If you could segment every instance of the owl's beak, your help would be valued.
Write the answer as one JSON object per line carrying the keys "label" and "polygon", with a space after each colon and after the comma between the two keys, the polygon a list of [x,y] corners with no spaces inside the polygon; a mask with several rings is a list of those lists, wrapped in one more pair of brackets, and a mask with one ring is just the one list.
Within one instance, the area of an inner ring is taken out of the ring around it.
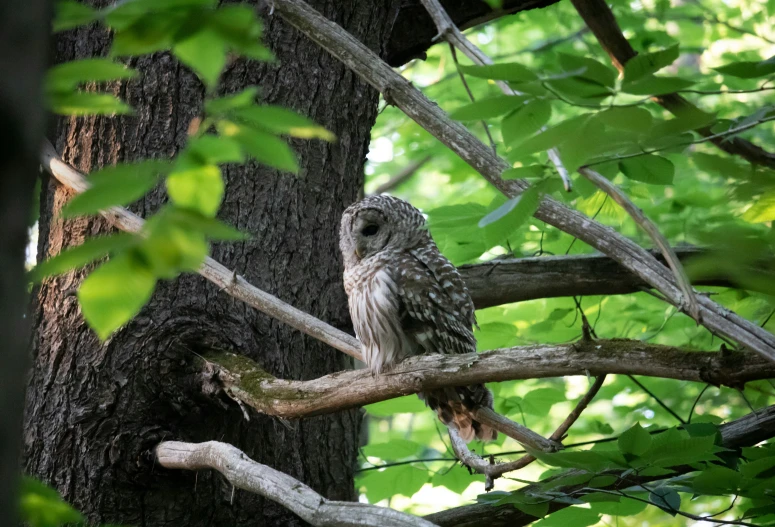
{"label": "owl's beak", "polygon": [[356,244],[355,251],[356,256],[360,259],[362,259],[362,249],[357,245]]}

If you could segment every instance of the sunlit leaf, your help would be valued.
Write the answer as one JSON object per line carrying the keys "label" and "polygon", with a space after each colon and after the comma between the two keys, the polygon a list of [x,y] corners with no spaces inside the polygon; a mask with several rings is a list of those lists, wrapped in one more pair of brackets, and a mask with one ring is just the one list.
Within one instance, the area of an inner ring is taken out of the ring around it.
{"label": "sunlit leaf", "polygon": [[775,220],[775,191],[769,191],[758,198],[748,210],[743,215],[743,219],[752,223],[760,223]]}
{"label": "sunlit leaf", "polygon": [[400,413],[416,413],[428,410],[425,404],[415,395],[410,395],[367,405],[364,407],[369,415],[380,416],[388,416]]}
{"label": "sunlit leaf", "polygon": [[651,128],[652,120],[652,115],[648,110],[638,107],[621,107],[617,108],[612,108],[600,113],[595,117],[607,126],[618,129],[637,132],[645,134]]}
{"label": "sunlit leaf", "polygon": [[227,137],[206,134],[191,140],[186,150],[189,156],[195,157],[202,165],[213,165],[223,163],[233,163],[243,162],[245,158],[242,148],[239,142]]}
{"label": "sunlit leaf", "polygon": [[388,442],[376,443],[371,443],[362,449],[364,455],[368,457],[377,457],[384,460],[397,460],[416,456],[422,448],[421,445],[413,441],[395,439]]}
{"label": "sunlit leaf", "polygon": [[96,237],[88,239],[81,245],[68,248],[57,255],[41,262],[30,271],[30,278],[33,282],[37,282],[49,276],[54,276],[85,265],[103,257],[112,252],[131,246],[136,240],[135,236],[127,233],[119,233],[108,236]]}
{"label": "sunlit leaf", "polygon": [[63,218],[95,213],[113,206],[124,205],[134,202],[145,194],[156,185],[162,175],[170,169],[170,164],[164,161],[150,159],[135,163],[123,163],[110,167],[106,167],[90,175],[88,179],[92,186],[68,202],[61,211]]}
{"label": "sunlit leaf", "polygon": [[402,465],[386,471],[368,471],[364,477],[358,479],[357,485],[366,489],[365,493],[369,501],[373,503],[399,495],[411,497],[430,479],[427,471],[411,465]]}
{"label": "sunlit leaf", "polygon": [[45,84],[47,91],[65,91],[74,89],[80,84],[87,82],[103,82],[107,81],[133,78],[139,75],[137,71],[124,65],[105,58],[90,58],[66,62],[53,66],[47,71]]}
{"label": "sunlit leaf", "polygon": [[23,477],[19,495],[20,509],[22,520],[31,527],[59,527],[66,524],[79,524],[84,522],[83,515],[63,500],[57,491],[30,477]]}
{"label": "sunlit leaf", "polygon": [[219,125],[219,132],[225,136],[232,138],[240,143],[247,152],[258,161],[267,165],[296,174],[300,170],[295,155],[288,145],[282,140],[267,132],[229,122],[223,121]]}
{"label": "sunlit leaf", "polygon": [[97,334],[101,340],[105,340],[114,332],[135,316],[150,298],[156,283],[155,275],[131,253],[124,253],[111,259],[89,275],[78,290],[78,297],[83,315],[89,325]]}
{"label": "sunlit leaf", "polygon": [[173,170],[166,179],[167,192],[174,203],[180,207],[193,209],[207,216],[214,216],[220,205],[224,192],[224,182],[220,168],[216,165],[199,163],[182,157],[178,162]]}
{"label": "sunlit leaf", "polygon": [[206,113],[211,116],[223,115],[232,110],[239,108],[247,107],[253,105],[258,94],[259,90],[257,86],[252,86],[234,94],[217,98],[206,100],[205,105]]}
{"label": "sunlit leaf", "polygon": [[52,112],[63,115],[79,116],[88,115],[116,115],[132,113],[132,108],[127,104],[115,96],[109,94],[86,92],[49,92],[47,96],[48,107]]}
{"label": "sunlit leaf", "polygon": [[209,30],[202,30],[186,39],[175,44],[173,51],[182,62],[194,70],[210,91],[215,88],[220,74],[226,64],[226,44],[221,36]]}
{"label": "sunlit leaf", "polygon": [[333,141],[337,138],[332,133],[305,117],[288,109],[276,106],[259,106],[253,105],[234,110],[230,115],[234,118],[265,129],[270,132],[278,134],[285,134],[304,139],[322,139],[328,141]]}

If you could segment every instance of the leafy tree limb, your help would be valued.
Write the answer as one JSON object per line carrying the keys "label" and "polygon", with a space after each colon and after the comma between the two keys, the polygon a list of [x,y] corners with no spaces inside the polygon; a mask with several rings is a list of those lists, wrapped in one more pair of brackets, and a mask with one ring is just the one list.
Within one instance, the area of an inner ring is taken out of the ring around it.
{"label": "leafy tree limb", "polygon": [[[331,53],[384,95],[387,102],[395,105],[456,153],[507,196],[514,197],[530,186],[523,180],[504,181],[500,176],[510,166],[461,125],[452,121],[444,111],[434,104],[370,50],[337,25],[321,15],[302,0],[275,0],[275,11],[294,26]],[[600,224],[550,198],[544,198],[535,214],[536,218],[557,227],[609,255],[658,290],[675,306],[682,305],[682,292],[676,285],[669,269],[655,260],[646,250],[607,227]],[[706,298],[699,298],[702,325],[775,360],[775,336]]]}
{"label": "leafy tree limb", "polygon": [[[621,73],[628,61],[638,55],[624,36],[611,10],[603,0],[571,0],[574,6],[598,40],[601,46],[611,58],[613,64]],[[710,141],[720,149],[730,154],[739,156],[754,164],[775,168],[775,154],[767,151],[745,139],[739,138],[728,139],[720,137],[713,137]],[[652,99],[678,118],[685,115],[698,112],[698,108],[689,101],[677,93],[656,96]],[[709,138],[714,135],[709,125],[695,131],[699,134]]]}

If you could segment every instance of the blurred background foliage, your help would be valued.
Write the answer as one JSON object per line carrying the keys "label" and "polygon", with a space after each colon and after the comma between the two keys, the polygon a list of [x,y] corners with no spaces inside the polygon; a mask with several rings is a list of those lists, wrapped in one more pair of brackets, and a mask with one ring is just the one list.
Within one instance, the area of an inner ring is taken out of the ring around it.
{"label": "blurred background foliage", "polygon": [[[613,161],[603,170],[658,226],[672,244],[710,247],[709,255],[692,263],[688,270],[693,278],[710,271],[723,274],[742,288],[700,288],[722,304],[771,331],[775,330],[772,271],[775,209],[775,172],[727,155],[708,142],[675,146],[698,139],[677,127],[676,139],[658,154],[668,161],[643,177]],[[685,80],[683,95],[710,116],[716,131],[772,116],[774,97],[775,1],[650,0],[627,2],[616,0],[610,5],[625,35],[638,53],[658,52],[677,45],[680,55],[657,75]],[[478,222],[505,201],[484,179],[400,111],[383,103],[366,168],[366,193],[374,192],[407,167],[430,157],[389,192],[414,204],[427,214],[434,237],[444,254],[458,265],[499,258],[590,253],[591,247],[526,215],[504,223],[503,232],[484,236]],[[573,130],[562,137],[581,146],[610,143],[619,134],[647,134],[672,117],[645,96],[616,91],[622,85],[613,80],[615,97],[595,97],[570,73],[586,57],[601,64],[587,69],[615,79],[616,71],[569,1],[521,13],[466,32],[467,37],[498,63],[516,63],[543,79],[558,77],[549,90],[538,88],[535,115],[549,129],[574,117],[614,109],[622,114],[611,122],[614,126]],[[409,396],[368,406],[368,445],[361,449],[358,484],[362,500],[421,514],[471,502],[484,492],[484,476],[470,474],[454,460],[445,429],[415,396]],[[573,192],[565,193],[544,152],[524,156],[522,145],[532,134],[524,114],[517,120],[524,129],[508,125],[509,115],[496,99],[502,94],[492,80],[465,76],[476,103],[472,104],[446,43],[431,47],[425,60],[414,60],[402,68],[403,75],[454,117],[462,118],[486,144],[492,139],[499,154],[523,169],[517,175],[544,182],[542,189],[649,248],[653,244],[620,207],[575,174]],[[771,382],[753,382],[742,391],[650,377],[634,379],[611,375],[594,401],[571,430],[566,445],[615,438],[637,423],[658,429],[686,423],[721,423],[774,403],[775,388]],[[580,304],[599,338],[627,338],[703,351],[718,350],[723,342],[667,304],[647,293],[580,298]],[[569,342],[582,337],[581,319],[573,297],[522,302],[477,311],[479,350],[537,343]],[[593,382],[577,377],[493,383],[496,410],[548,437]],[[634,501],[617,516],[600,512],[583,519],[578,512],[551,515],[535,525],[707,525]],[[682,510],[697,514],[716,513],[734,505],[718,519],[739,519],[753,502],[733,496],[695,496],[686,488],[680,493]],[[539,478],[550,467],[539,462],[496,481],[496,491],[513,490]],[[475,452],[513,460],[521,445],[502,435],[496,442],[475,445]],[[775,144],[775,127],[770,120],[741,134],[770,151]],[[764,74],[746,72],[753,62]]]}

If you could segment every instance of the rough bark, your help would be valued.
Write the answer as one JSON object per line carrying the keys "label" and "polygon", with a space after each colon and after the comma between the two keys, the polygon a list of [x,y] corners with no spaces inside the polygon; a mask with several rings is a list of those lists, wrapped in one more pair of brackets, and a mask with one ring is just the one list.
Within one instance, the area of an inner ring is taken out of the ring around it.
{"label": "rough bark", "polygon": [[41,0],[0,2],[0,130],[5,131],[0,146],[0,344],[0,414],[2,418],[0,429],[0,525],[15,525],[18,506],[17,489],[24,386],[27,365],[28,323],[24,316],[27,296],[24,266],[33,191],[38,172],[37,153],[43,133],[44,113],[41,94],[42,79],[45,68],[49,16],[48,3]]}
{"label": "rough bark", "polygon": [[[150,449],[165,437],[187,441],[224,440],[237,446],[253,458],[302,481],[329,499],[354,499],[353,478],[359,418],[355,410],[289,424],[263,415],[246,422],[238,408],[223,409],[199,396],[191,374],[196,351],[216,344],[245,353],[274,375],[292,379],[308,379],[350,367],[350,358],[232,299],[196,275],[161,284],[140,315],[103,345],[84,324],[71,290],[86,276],[80,271],[46,282],[39,291],[35,313],[34,366],[26,408],[25,450],[27,471],[53,484],[93,522],[148,526],[173,525],[200,526],[295,525],[303,522],[277,504],[235,489],[216,474],[171,474],[154,468]],[[350,331],[337,246],[337,226],[342,210],[356,198],[362,186],[362,168],[377,107],[377,92],[277,17],[266,18],[266,41],[279,57],[279,66],[237,61],[228,67],[222,88],[228,93],[258,83],[267,102],[292,107],[336,133],[338,142],[294,141],[301,163],[301,178],[255,165],[227,168],[227,194],[220,217],[254,236],[251,241],[214,247],[213,255],[253,283],[334,326]],[[149,157],[171,157],[184,146],[188,124],[200,111],[204,90],[197,80],[167,53],[134,60],[143,78],[114,88],[137,109],[135,117],[68,119],[60,121],[54,143],[67,161],[85,171],[116,162]],[[315,5],[378,53],[384,48],[394,16],[392,2],[320,1]],[[55,215],[70,193],[51,184],[44,192],[39,254],[46,257],[108,228],[104,220],[61,220]],[[92,27],[62,34],[56,42],[57,60],[106,54],[109,38],[104,32]],[[158,190],[132,208],[147,217],[164,201]]]}

